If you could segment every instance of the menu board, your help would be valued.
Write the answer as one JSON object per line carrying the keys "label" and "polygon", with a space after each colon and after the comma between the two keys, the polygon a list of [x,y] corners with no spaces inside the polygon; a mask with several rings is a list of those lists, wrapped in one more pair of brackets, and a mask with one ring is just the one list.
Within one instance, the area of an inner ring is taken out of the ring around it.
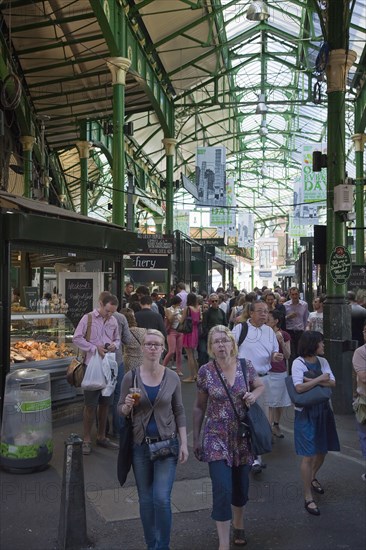
{"label": "menu board", "polygon": [[93,278],[65,278],[65,297],[68,307],[67,316],[75,327],[76,327],[83,315],[93,310],[94,303],[93,298],[93,288],[94,282]]}

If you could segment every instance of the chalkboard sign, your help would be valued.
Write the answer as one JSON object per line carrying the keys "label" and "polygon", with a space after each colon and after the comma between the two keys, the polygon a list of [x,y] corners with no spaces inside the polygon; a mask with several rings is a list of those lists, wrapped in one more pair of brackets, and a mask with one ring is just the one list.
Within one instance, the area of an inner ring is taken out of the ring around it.
{"label": "chalkboard sign", "polygon": [[68,305],[68,310],[67,315],[71,322],[76,327],[83,315],[93,310],[93,278],[84,279],[80,278],[67,278],[65,281],[65,298]]}
{"label": "chalkboard sign", "polygon": [[348,289],[356,292],[360,289],[366,289],[366,265],[352,265],[351,274],[348,280]]}
{"label": "chalkboard sign", "polygon": [[28,310],[36,310],[37,305],[36,303],[39,298],[39,291],[37,287],[32,287],[25,286],[23,289],[24,297],[24,301],[25,305]]}

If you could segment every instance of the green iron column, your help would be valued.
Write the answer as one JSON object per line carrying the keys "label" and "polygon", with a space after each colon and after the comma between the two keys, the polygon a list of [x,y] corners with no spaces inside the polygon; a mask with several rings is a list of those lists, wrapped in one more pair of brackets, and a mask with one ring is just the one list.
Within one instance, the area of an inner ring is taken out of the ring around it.
{"label": "green iron column", "polygon": [[86,216],[88,215],[88,167],[89,151],[91,146],[89,141],[79,141],[75,143],[78,150],[80,159],[80,183],[81,187],[80,192],[80,213]]}
{"label": "green iron column", "polygon": [[112,201],[113,205],[112,216],[113,223],[125,228],[125,204],[124,195],[125,173],[125,157],[124,136],[125,94],[126,74],[132,62],[127,58],[121,57],[112,57],[107,60],[107,64],[112,76],[113,94],[113,165],[112,169],[113,177],[113,186]]}
{"label": "green iron column", "polygon": [[177,140],[173,138],[164,138],[162,141],[164,145],[165,149],[166,157],[166,233],[172,235],[174,230],[173,223],[173,217],[174,201],[173,189],[174,167],[174,157]]}
{"label": "green iron column", "polygon": [[365,245],[364,218],[364,170],[363,166],[364,160],[364,148],[366,140],[366,133],[360,133],[352,136],[355,147],[356,177],[355,205],[356,219],[356,244],[356,263],[361,265],[365,263],[365,256],[364,251]]}
{"label": "green iron column", "polygon": [[347,50],[349,29],[345,27],[349,19],[349,2],[345,0],[333,0],[327,4],[328,37],[326,37],[330,50],[326,71],[327,75],[328,108],[327,175],[327,296],[324,309],[324,331],[326,356],[331,366],[338,384],[333,393],[333,405],[336,413],[343,414],[352,412],[352,372],[350,344],[351,340],[351,316],[350,307],[345,301],[346,284],[339,284],[333,280],[330,265],[330,256],[337,246],[346,246],[346,228],[345,219],[339,213],[334,211],[334,188],[345,181],[345,97],[346,81],[349,70],[356,58],[355,52]]}
{"label": "green iron column", "polygon": [[24,191],[23,196],[27,198],[32,198],[32,171],[33,173],[32,156],[33,146],[35,142],[35,137],[31,136],[21,136],[20,139],[23,149],[23,156],[24,178]]}

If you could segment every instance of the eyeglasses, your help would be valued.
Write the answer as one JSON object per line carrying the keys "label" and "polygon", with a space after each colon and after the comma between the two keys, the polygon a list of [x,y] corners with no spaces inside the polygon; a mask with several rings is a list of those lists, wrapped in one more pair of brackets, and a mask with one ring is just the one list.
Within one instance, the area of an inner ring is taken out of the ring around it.
{"label": "eyeglasses", "polygon": [[144,343],[144,346],[149,349],[157,348],[162,347],[163,347],[163,344],[159,343]]}
{"label": "eyeglasses", "polygon": [[211,343],[214,345],[222,344],[226,344],[231,343],[231,340],[227,339],[221,339],[219,340],[215,340]]}
{"label": "eyeglasses", "polygon": [[219,301],[217,300],[212,300],[209,302],[213,303],[217,303]]}

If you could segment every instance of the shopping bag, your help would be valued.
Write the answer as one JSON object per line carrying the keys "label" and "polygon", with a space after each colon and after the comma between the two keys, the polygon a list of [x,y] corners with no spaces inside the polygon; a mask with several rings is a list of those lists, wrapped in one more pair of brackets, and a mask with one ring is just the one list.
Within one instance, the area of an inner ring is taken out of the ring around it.
{"label": "shopping bag", "polygon": [[111,396],[114,392],[116,387],[117,381],[118,369],[118,365],[115,359],[115,353],[107,353],[103,359],[102,363],[103,371],[105,376],[106,382],[106,387],[102,391],[102,396]]}
{"label": "shopping bag", "polygon": [[89,390],[89,391],[105,389],[106,385],[106,380],[103,369],[101,356],[96,352],[91,358],[87,366],[83,381],[82,380],[81,387],[85,390]]}

